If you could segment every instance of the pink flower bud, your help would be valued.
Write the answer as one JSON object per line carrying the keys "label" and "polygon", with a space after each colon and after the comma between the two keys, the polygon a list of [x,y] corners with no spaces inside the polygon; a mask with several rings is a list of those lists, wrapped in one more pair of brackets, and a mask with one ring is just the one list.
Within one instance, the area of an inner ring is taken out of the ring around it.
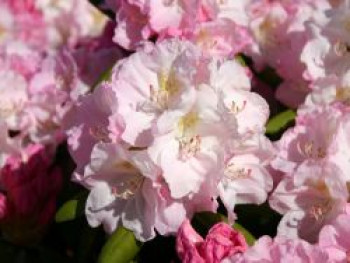
{"label": "pink flower bud", "polygon": [[185,263],[198,263],[202,262],[211,263],[219,263],[224,259],[232,256],[238,253],[243,253],[247,248],[247,244],[242,234],[235,230],[225,223],[218,223],[211,228],[205,240],[193,229],[188,220],[183,222],[177,236],[176,247],[180,259]]}
{"label": "pink flower bud", "polygon": [[0,221],[4,231],[9,239],[16,243],[24,244],[40,237],[47,225],[52,219],[55,213],[56,197],[61,187],[61,174],[58,168],[51,166],[52,158],[41,144],[31,145],[22,151],[21,155],[12,155],[6,161],[1,173],[1,186],[6,192],[6,196],[0,194]]}

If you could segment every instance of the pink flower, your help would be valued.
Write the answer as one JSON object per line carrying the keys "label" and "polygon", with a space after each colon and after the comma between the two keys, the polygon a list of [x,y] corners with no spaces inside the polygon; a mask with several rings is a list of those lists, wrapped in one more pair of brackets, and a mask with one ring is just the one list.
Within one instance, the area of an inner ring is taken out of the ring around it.
{"label": "pink flower", "polygon": [[52,157],[45,149],[43,145],[36,145],[30,145],[23,150],[21,154],[14,154],[8,157],[1,171],[1,189],[5,190],[5,194],[2,195],[2,216],[0,220],[3,230],[8,238],[17,243],[26,243],[41,236],[46,227],[51,221],[55,213],[56,199],[57,195],[61,188],[61,174],[59,168],[50,166]]}
{"label": "pink flower", "polygon": [[344,212],[349,195],[346,184],[344,180],[344,176],[337,166],[331,164],[325,165],[309,165],[300,166],[298,170],[292,174],[293,177],[283,179],[278,185],[269,200],[271,207],[283,215],[283,217],[279,224],[278,229],[278,234],[291,238],[302,238],[311,242],[315,242],[322,227],[330,222],[340,214]]}
{"label": "pink flower", "polygon": [[294,171],[301,165],[305,163],[314,163],[319,165],[330,162],[336,164],[342,169],[345,175],[348,168],[347,161],[345,161],[346,155],[342,151],[347,151],[348,147],[343,133],[347,128],[348,118],[341,108],[334,106],[328,106],[322,107],[318,106],[306,111],[300,111],[296,120],[296,126],[286,131],[276,145],[279,150],[278,154],[271,164],[273,168],[280,170],[288,174]]}
{"label": "pink flower", "polygon": [[[120,224],[133,231],[137,239],[144,241],[154,238],[156,229],[162,234],[176,233],[181,221],[187,217],[187,212],[182,200],[174,200],[168,193],[168,189],[159,176],[161,172],[150,161],[144,151],[129,151],[125,149],[120,145],[109,143],[97,143],[92,152],[90,164],[85,167],[84,179],[86,184],[91,190],[86,205],[86,214],[88,222],[92,227],[96,227],[102,223],[106,232],[112,233]],[[189,217],[193,212],[189,210]]]}
{"label": "pink flower", "polygon": [[328,253],[330,259],[334,262],[348,262],[349,258],[350,250],[350,242],[349,238],[350,232],[350,223],[349,225],[350,216],[346,214],[340,214],[331,224],[324,226],[320,233],[319,240],[319,246]]}
{"label": "pink flower", "polygon": [[268,194],[272,189],[273,185],[272,177],[268,171],[267,167],[273,155],[274,151],[269,141],[265,138],[261,138],[261,145],[252,146],[249,150],[245,149],[240,154],[239,150],[230,158],[226,160],[221,179],[218,186],[220,197],[228,212],[229,223],[235,219],[234,208],[236,204],[261,204],[266,201]]}
{"label": "pink flower", "polygon": [[228,225],[224,223],[218,223],[211,228],[205,239],[198,235],[192,227],[189,220],[185,220],[182,224],[178,232],[176,243],[176,248],[179,256],[183,263],[188,263],[192,262],[200,263],[204,262],[213,263],[219,263],[224,259],[243,252],[247,249],[247,245],[243,236]]}
{"label": "pink flower", "polygon": [[130,56],[115,66],[112,76],[112,86],[118,100],[118,112],[124,120],[132,120],[125,123],[125,130],[122,135],[122,139],[133,146],[140,147],[149,146],[153,139],[151,132],[152,126],[159,118],[169,116],[171,119],[178,115],[182,115],[190,109],[195,99],[195,76],[197,66],[200,62],[198,51],[192,44],[175,39],[163,42],[155,46],[151,45],[146,47]]}

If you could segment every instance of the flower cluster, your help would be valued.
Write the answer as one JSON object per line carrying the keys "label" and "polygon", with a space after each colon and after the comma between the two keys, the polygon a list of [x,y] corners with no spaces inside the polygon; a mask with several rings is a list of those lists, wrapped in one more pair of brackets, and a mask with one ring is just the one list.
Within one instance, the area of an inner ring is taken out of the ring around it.
{"label": "flower cluster", "polygon": [[[285,246],[292,250],[319,251],[307,242],[317,242],[321,230],[345,212],[349,196],[348,188],[350,161],[348,154],[349,101],[347,55],[348,1],[253,1],[138,1],[125,0],[121,1],[107,1],[105,7],[115,12],[116,25],[112,41],[134,52],[117,63],[112,70],[110,80],[101,83],[93,92],[81,97],[74,106],[65,124],[70,152],[77,165],[73,179],[91,190],[86,205],[87,220],[93,227],[102,224],[109,233],[121,225],[133,231],[137,238],[143,241],[152,239],[156,232],[165,235],[175,233],[183,221],[191,218],[194,213],[205,210],[216,212],[219,199],[225,208],[230,222],[236,220],[235,208],[236,204],[262,204],[268,199],[271,208],[284,216],[278,226],[278,237],[275,241],[264,239],[256,246],[275,246],[277,251]],[[271,98],[259,86],[256,76],[266,67],[273,68],[282,80],[275,94],[275,99],[292,108],[298,108],[294,127],[287,130],[277,142],[272,142],[265,137],[265,124],[269,117],[269,106],[260,93],[270,102]],[[237,58],[240,53],[252,59],[250,68],[243,66]],[[251,84],[256,85],[251,92]]]}
{"label": "flower cluster", "polygon": [[120,224],[134,231],[137,237],[143,241],[154,237],[155,231],[164,234],[174,233],[185,218],[190,218],[194,212],[203,210],[216,211],[216,198],[220,196],[232,218],[234,218],[233,209],[236,203],[261,203],[266,200],[268,191],[272,189],[272,180],[264,165],[272,156],[273,149],[271,144],[264,135],[264,126],[269,114],[268,106],[262,97],[250,91],[249,71],[234,60],[222,60],[207,56],[191,43],[177,39],[163,41],[156,45],[149,44],[118,63],[112,71],[111,81],[103,83],[90,94],[81,98],[67,122],[71,153],[77,164],[74,178],[91,189],[86,208],[87,218],[91,225],[103,224],[110,233]]}
{"label": "flower cluster", "polygon": [[[152,242],[160,236],[177,236],[176,247],[180,260],[187,262],[349,262],[350,201],[350,0],[112,0],[98,1],[76,0],[3,0],[0,4],[0,223],[2,237],[21,245],[40,240],[53,218],[57,197],[63,187],[64,197],[70,195],[70,186],[62,185],[63,177],[70,178],[87,198],[84,204],[87,223],[92,227],[102,226],[107,234],[118,233],[118,229],[126,229],[140,242]],[[253,208],[281,215],[280,221],[270,224],[271,231],[252,233],[260,237],[253,246],[248,247],[243,231],[223,223],[215,224],[206,237],[198,235],[189,222],[203,212],[220,214],[230,225],[237,221],[249,229],[249,210]],[[75,167],[69,167],[68,154],[74,160]],[[68,156],[62,162],[59,147]],[[282,118],[294,115],[292,123]]]}

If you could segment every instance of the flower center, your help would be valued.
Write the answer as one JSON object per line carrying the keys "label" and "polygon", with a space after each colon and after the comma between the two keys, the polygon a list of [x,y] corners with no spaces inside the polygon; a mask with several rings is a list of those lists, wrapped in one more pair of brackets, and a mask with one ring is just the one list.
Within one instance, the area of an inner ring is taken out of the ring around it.
{"label": "flower center", "polygon": [[341,102],[347,105],[350,105],[350,89],[347,87],[343,87],[345,88],[338,88],[336,91],[336,100]]}
{"label": "flower center", "polygon": [[327,153],[326,154],[326,150],[322,147],[318,146],[319,147],[316,147],[314,141],[310,140],[312,141],[308,141],[302,145],[301,144],[299,141],[297,145],[298,151],[299,153],[307,158],[317,159],[321,159],[325,157]]}
{"label": "flower center", "polygon": [[331,203],[328,199],[328,201],[314,205],[309,209],[308,214],[317,221],[323,220],[325,216],[331,209]]}
{"label": "flower center", "polygon": [[126,161],[116,163],[115,167],[120,172],[124,174],[120,176],[126,176],[127,178],[113,185],[111,189],[114,196],[121,199],[126,200],[133,198],[136,193],[140,188],[144,180],[144,178],[140,172],[130,163]]}
{"label": "flower center", "polygon": [[96,139],[96,140],[104,142],[110,142],[109,136],[109,132],[108,132],[107,128],[100,125],[95,125],[97,126],[90,127],[89,130],[90,135]]}
{"label": "flower center", "polygon": [[199,118],[197,113],[195,112],[190,112],[183,117],[182,117],[178,123],[178,129],[180,136],[181,137],[185,137],[189,134],[192,134],[197,125],[199,121]]}
{"label": "flower center", "polygon": [[20,106],[16,106],[16,102],[15,104],[13,101],[1,101],[0,108],[0,118],[6,119],[8,117],[15,113],[17,108],[21,108]]}
{"label": "flower center", "polygon": [[196,41],[197,45],[201,47],[202,49],[207,51],[213,49],[217,46],[218,43],[217,40],[212,37],[212,34],[205,29],[201,29],[198,33],[196,39]]}
{"label": "flower center", "polygon": [[243,101],[243,103],[240,107],[236,102],[232,101],[231,108],[230,107],[230,112],[234,113],[232,114],[237,114],[243,111],[246,106],[247,102],[248,101]]}
{"label": "flower center", "polygon": [[276,36],[275,35],[275,31],[278,26],[278,20],[272,17],[273,16],[268,16],[258,27],[254,32],[257,39],[261,44],[263,46],[267,46],[265,47],[272,46],[276,46],[278,42],[278,40]]}
{"label": "flower center", "polygon": [[154,88],[151,84],[149,88],[150,96],[150,104],[146,103],[142,106],[142,110],[147,111],[162,111],[168,109],[169,103],[171,98],[175,96],[179,91],[181,86],[174,73],[170,72],[169,74],[162,73],[158,74],[158,90]]}
{"label": "flower center", "polygon": [[199,135],[197,135],[190,138],[186,138],[186,137],[180,139],[179,142],[179,159],[183,161],[185,161],[196,155],[197,152],[200,151],[201,139]]}
{"label": "flower center", "polygon": [[346,55],[349,51],[350,53],[350,49],[349,45],[346,45],[348,44],[342,41],[338,40],[333,46],[334,53],[338,56],[340,57]]}
{"label": "flower center", "polygon": [[225,178],[229,179],[230,180],[244,179],[249,177],[251,175],[252,171],[251,169],[242,168],[238,168],[235,164],[231,163],[232,164],[227,165],[225,169],[224,174]]}

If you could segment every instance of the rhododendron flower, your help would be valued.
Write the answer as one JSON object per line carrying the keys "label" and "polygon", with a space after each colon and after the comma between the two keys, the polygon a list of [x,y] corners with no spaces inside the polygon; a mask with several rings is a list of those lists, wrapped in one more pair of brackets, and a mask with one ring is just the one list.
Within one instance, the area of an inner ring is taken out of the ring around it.
{"label": "rhododendron flower", "polygon": [[323,78],[319,78],[312,83],[312,91],[307,97],[305,101],[304,105],[301,106],[300,111],[307,111],[314,108],[318,106],[322,106],[326,107],[328,105],[335,104],[342,105],[346,108],[348,108],[350,104],[350,94],[349,83],[350,71],[347,71],[342,77],[338,77],[334,75],[331,75]]}
{"label": "rhododendron flower", "polygon": [[118,112],[125,120],[134,120],[126,122],[125,132],[122,135],[123,140],[132,145],[138,147],[143,147],[148,146],[152,143],[151,127],[154,122],[163,115],[169,116],[174,115],[180,116],[188,112],[195,100],[195,81],[196,68],[201,61],[198,58],[198,52],[193,45],[187,42],[182,42],[178,40],[172,40],[163,42],[155,46],[148,46],[132,55],[115,67],[112,76],[112,84],[118,100],[119,105]]}
{"label": "rhododendron flower", "polygon": [[243,253],[247,248],[247,244],[243,235],[238,232],[228,225],[224,223],[218,223],[210,229],[205,239],[202,238],[192,227],[189,220],[185,220],[182,224],[177,234],[176,247],[179,256],[183,263],[197,262],[218,263],[227,258],[237,254]]}
{"label": "rhododendron flower", "polygon": [[213,173],[220,168],[220,163],[223,163],[224,150],[220,146],[223,144],[225,139],[235,136],[235,124],[225,123],[218,109],[218,99],[214,91],[211,87],[201,87],[197,93],[197,102],[188,113],[175,119],[168,116],[159,120],[157,124],[157,130],[153,133],[155,138],[153,144],[149,147],[148,151],[153,161],[160,167],[163,172],[163,176],[171,191],[172,196],[176,198],[180,198],[191,193],[197,193],[200,189],[200,185],[206,180],[216,179]]}
{"label": "rhododendron flower", "polygon": [[[137,238],[141,240],[147,240],[154,237],[154,223],[156,207],[150,205],[150,200],[156,192],[152,188],[151,180],[146,176],[156,176],[156,174],[146,175],[142,174],[137,165],[146,165],[143,159],[143,155],[126,151],[118,145],[112,144],[98,143],[94,148],[91,154],[91,163],[85,167],[85,177],[87,177],[92,188],[86,204],[86,213],[88,222],[91,226],[95,227],[102,223],[106,232],[111,233],[121,224],[133,230]],[[140,160],[136,159],[139,156]]]}
{"label": "rhododendron flower", "polygon": [[346,208],[346,203],[349,197],[347,187],[340,169],[336,166],[330,164],[321,166],[313,165],[302,165],[292,176],[292,178],[287,178],[281,181],[273,193],[270,199],[270,204],[273,209],[284,215],[279,225],[278,230],[279,234],[285,236],[292,238],[300,237],[311,242],[315,242],[322,227],[332,221],[338,215],[344,212]]}
{"label": "rhododendron flower", "polygon": [[280,213],[284,215],[279,227],[279,232],[289,236],[299,236],[314,242],[322,226],[331,220],[343,210],[348,197],[347,187],[349,164],[347,152],[349,148],[346,134],[349,118],[341,108],[334,106],[324,106],[311,109],[300,114],[297,118],[295,127],[287,130],[277,145],[279,151],[275,160],[271,162],[272,167],[285,173],[284,177],[275,190],[270,199],[270,205]]}
{"label": "rhododendron flower", "polygon": [[257,240],[253,247],[250,248],[244,253],[240,256],[235,256],[231,257],[231,260],[222,261],[226,263],[231,262],[247,263],[254,262],[261,262],[272,263],[281,262],[292,263],[296,262],[300,263],[309,262],[329,262],[328,254],[319,247],[320,246],[310,244],[303,240],[299,239],[293,240],[280,237],[273,239],[267,236],[264,236]]}
{"label": "rhododendron flower", "polygon": [[20,153],[10,155],[7,159],[1,171],[0,189],[4,191],[1,195],[1,209],[0,224],[5,236],[15,243],[26,244],[37,241],[38,238],[42,236],[43,232],[52,219],[55,213],[56,199],[57,195],[61,188],[61,175],[60,170],[56,167],[52,167],[52,155],[41,145],[30,145]]}
{"label": "rhododendron flower", "polygon": [[350,242],[349,238],[350,232],[350,216],[346,214],[340,214],[331,224],[324,226],[320,233],[319,238],[319,245],[322,249],[328,253],[330,259],[334,262],[347,262],[349,259],[349,254]]}
{"label": "rhododendron flower", "polygon": [[270,174],[267,169],[268,164],[271,159],[273,151],[269,142],[265,142],[265,146],[259,145],[254,150],[253,146],[250,150],[246,150],[241,153],[238,152],[226,161],[225,167],[223,171],[223,175],[218,186],[220,193],[220,197],[228,212],[230,222],[236,217],[233,212],[235,204],[261,204],[266,201],[268,193],[272,190],[273,182]]}
{"label": "rhododendron flower", "polygon": [[335,163],[345,175],[349,168],[346,159],[346,154],[343,153],[347,151],[346,137],[344,134],[349,119],[344,116],[342,109],[335,106],[325,106],[323,107],[315,107],[299,114],[296,120],[296,126],[287,130],[276,144],[279,150],[278,154],[271,164],[275,169],[280,170],[288,174],[294,171],[302,164],[313,164],[321,166],[326,163]]}
{"label": "rhododendron flower", "polygon": [[[176,232],[182,221],[187,217],[192,216],[195,211],[198,211],[210,209],[208,205],[204,206],[194,204],[191,200],[175,200],[170,196],[166,186],[159,176],[160,172],[157,167],[150,162],[147,155],[144,151],[127,151],[120,145],[109,143],[98,143],[94,148],[91,155],[91,163],[85,167],[85,175],[86,183],[91,189],[86,205],[86,213],[89,224],[94,227],[103,224],[105,230],[109,233],[113,232],[120,224],[133,231],[137,239],[143,241],[151,239],[155,236],[155,230],[164,235]],[[204,199],[206,203],[210,203],[209,201]],[[186,205],[187,201],[191,205]]]}
{"label": "rhododendron flower", "polygon": [[[268,115],[267,105],[263,99],[257,95],[249,92],[249,81],[246,71],[235,62],[221,62],[214,60],[208,64],[209,72],[208,80],[203,79],[204,82],[199,84],[196,92],[197,100],[185,115],[173,117],[169,114],[159,118],[153,131],[154,141],[148,150],[152,159],[163,171],[163,176],[168,184],[173,196],[178,198],[191,193],[196,193],[200,188],[201,183],[206,180],[217,180],[213,174],[215,170],[220,170],[224,164],[224,157],[234,149],[241,146],[254,135],[262,132],[264,123]],[[263,118],[250,118],[250,122],[244,122],[243,117],[253,116],[255,112],[259,112]],[[229,81],[232,71],[236,73],[237,81],[241,78],[242,82]],[[187,175],[182,177],[178,176],[178,173]]]}

